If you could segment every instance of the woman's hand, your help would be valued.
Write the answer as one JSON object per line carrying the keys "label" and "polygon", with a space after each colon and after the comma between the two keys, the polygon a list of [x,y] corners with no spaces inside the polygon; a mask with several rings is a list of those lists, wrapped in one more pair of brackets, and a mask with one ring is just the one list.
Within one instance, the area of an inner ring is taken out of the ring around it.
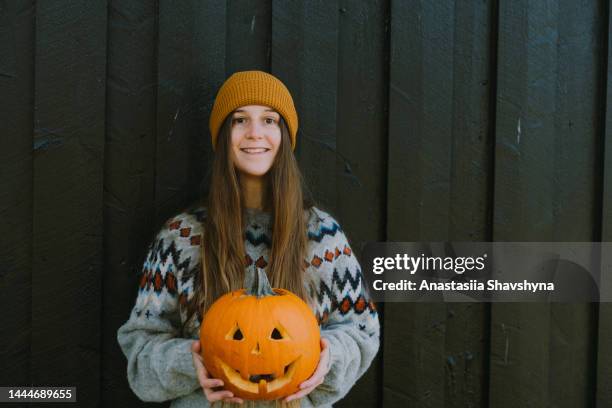
{"label": "woman's hand", "polygon": [[321,352],[319,362],[315,371],[311,377],[299,385],[301,390],[285,398],[284,402],[289,402],[293,400],[301,398],[307,395],[311,392],[324,381],[325,376],[330,370],[329,362],[330,358],[329,353],[329,342],[325,339],[321,337]]}
{"label": "woman's hand", "polygon": [[204,366],[202,358],[200,354],[201,348],[199,341],[193,341],[191,347],[192,354],[194,365],[195,366],[199,382],[203,389],[204,394],[208,401],[211,403],[218,401],[224,401],[242,404],[243,400],[233,396],[233,392],[226,390],[215,390],[212,388],[223,386],[223,381],[219,379],[210,378],[209,374]]}

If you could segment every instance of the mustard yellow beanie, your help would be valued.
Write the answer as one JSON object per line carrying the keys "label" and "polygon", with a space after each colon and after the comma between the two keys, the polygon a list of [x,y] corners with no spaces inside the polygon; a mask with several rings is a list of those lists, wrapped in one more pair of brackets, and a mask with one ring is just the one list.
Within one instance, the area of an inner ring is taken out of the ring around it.
{"label": "mustard yellow beanie", "polygon": [[212,138],[213,149],[215,149],[219,130],[223,122],[229,114],[241,106],[250,105],[261,105],[268,106],[276,110],[283,118],[287,124],[291,139],[293,149],[295,149],[298,120],[297,113],[291,96],[287,88],[279,79],[268,73],[261,71],[244,71],[234,73],[224,83],[218,91],[210,117],[209,126]]}

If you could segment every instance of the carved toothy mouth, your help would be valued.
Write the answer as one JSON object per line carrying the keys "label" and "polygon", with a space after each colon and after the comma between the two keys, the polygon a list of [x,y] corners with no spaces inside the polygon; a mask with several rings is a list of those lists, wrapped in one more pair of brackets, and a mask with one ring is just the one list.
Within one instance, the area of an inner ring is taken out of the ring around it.
{"label": "carved toothy mouth", "polygon": [[258,374],[250,375],[248,380],[243,379],[239,371],[232,368],[219,359],[218,358],[219,365],[230,382],[238,388],[249,393],[260,394],[273,392],[283,387],[291,381],[295,372],[295,364],[300,357],[284,367],[284,374],[276,379],[274,374]]}
{"label": "carved toothy mouth", "polygon": [[252,375],[249,377],[249,381],[258,384],[261,380],[265,380],[266,382],[270,382],[274,380],[274,374],[260,374],[258,375]]}

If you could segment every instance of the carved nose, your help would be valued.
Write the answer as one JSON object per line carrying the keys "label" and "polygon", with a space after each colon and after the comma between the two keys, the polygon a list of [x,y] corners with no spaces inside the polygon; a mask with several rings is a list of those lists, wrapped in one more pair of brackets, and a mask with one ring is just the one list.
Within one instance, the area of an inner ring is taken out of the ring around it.
{"label": "carved nose", "polygon": [[252,354],[259,355],[260,353],[260,349],[259,342],[257,342],[255,347],[251,352]]}

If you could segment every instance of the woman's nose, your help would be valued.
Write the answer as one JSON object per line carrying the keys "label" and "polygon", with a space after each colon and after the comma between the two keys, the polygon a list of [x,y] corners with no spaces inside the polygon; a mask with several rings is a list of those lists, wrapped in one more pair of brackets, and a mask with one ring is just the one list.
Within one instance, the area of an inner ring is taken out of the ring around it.
{"label": "woman's nose", "polygon": [[259,138],[263,137],[264,133],[264,131],[263,126],[255,121],[251,121],[249,127],[247,134],[248,137],[255,138]]}

